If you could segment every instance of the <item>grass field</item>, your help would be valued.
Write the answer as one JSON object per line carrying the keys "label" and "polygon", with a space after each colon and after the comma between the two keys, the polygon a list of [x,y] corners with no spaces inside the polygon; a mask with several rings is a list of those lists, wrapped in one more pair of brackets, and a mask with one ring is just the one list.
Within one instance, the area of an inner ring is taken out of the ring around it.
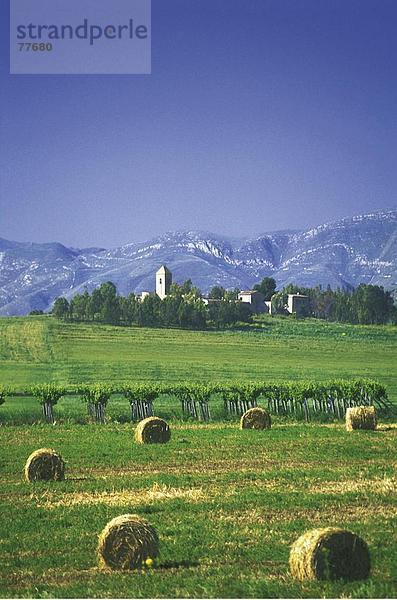
{"label": "grass field", "polygon": [[[396,570],[397,552],[396,448],[397,428],[390,428],[374,432],[345,432],[341,425],[276,424],[269,432],[241,431],[234,425],[174,425],[171,442],[165,446],[139,446],[133,443],[132,425],[109,425],[105,426],[67,425],[59,427],[40,425],[21,428],[3,427],[1,431],[1,578],[0,596],[75,597],[395,597],[397,590]],[[371,578],[365,582],[298,583],[288,573],[289,546],[302,532],[313,527],[338,525],[352,530],[365,538],[370,548],[373,565]],[[161,555],[155,568],[130,574],[105,573],[98,570],[95,556],[97,536],[108,520],[117,515],[132,512],[147,518],[158,530],[161,540]],[[67,479],[63,482],[31,485],[22,481],[22,470],[28,454],[39,446],[56,447],[67,461]]]}
{"label": "grass field", "polygon": [[[160,414],[171,421],[172,441],[164,446],[136,446],[125,399],[115,398],[109,402],[107,425],[86,424],[85,406],[74,397],[61,400],[54,410],[60,418],[55,426],[40,424],[40,406],[32,398],[9,398],[0,409],[0,597],[397,597],[397,526],[397,426],[383,423],[379,431],[347,433],[341,424],[305,424],[277,418],[270,432],[240,431],[235,422],[217,422],[206,425],[180,421],[179,409],[165,399],[155,405]],[[114,383],[133,380],[178,381],[182,380],[275,379],[351,377],[373,377],[386,384],[392,401],[397,402],[397,328],[344,326],[311,321],[298,322],[285,319],[264,319],[260,326],[244,331],[212,332],[120,328],[60,323],[48,317],[0,319],[0,383],[22,388],[33,383],[52,381],[62,383],[106,381]],[[362,582],[302,583],[293,580],[288,571],[289,546],[306,529],[331,525],[345,527],[363,536],[369,544],[373,566],[371,577]],[[126,574],[101,572],[97,567],[95,552],[98,536],[108,519],[131,511],[147,518],[157,528],[161,541],[161,556],[153,569]],[[22,472],[27,457],[34,449],[47,446],[57,449],[67,461],[67,476],[64,482],[31,485],[23,481]]]}
{"label": "grass field", "polygon": [[0,318],[0,365],[1,383],[21,387],[35,383],[50,381],[62,383],[94,382],[98,380],[117,383],[132,380],[175,381],[185,380],[206,381],[238,379],[242,380],[312,378],[317,380],[333,378],[372,377],[379,380],[387,386],[391,399],[397,402],[397,328],[392,326],[358,326],[335,324],[312,320],[298,322],[291,319],[264,318],[261,325],[246,331],[204,332],[158,329],[123,328],[109,326],[62,323],[49,317],[28,318]]}

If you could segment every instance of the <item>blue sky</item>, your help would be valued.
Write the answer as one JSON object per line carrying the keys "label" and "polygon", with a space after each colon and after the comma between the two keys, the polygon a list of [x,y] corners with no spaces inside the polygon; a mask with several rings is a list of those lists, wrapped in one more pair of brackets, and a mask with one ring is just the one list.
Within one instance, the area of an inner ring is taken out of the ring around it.
{"label": "blue sky", "polygon": [[345,216],[397,206],[397,2],[393,0],[152,0],[152,75],[122,76],[36,76],[9,75],[8,24],[7,1],[1,0],[0,143],[0,237],[22,241],[56,241],[75,246],[114,246],[155,236],[171,229],[202,229],[233,236],[245,236],[285,228],[302,228]]}

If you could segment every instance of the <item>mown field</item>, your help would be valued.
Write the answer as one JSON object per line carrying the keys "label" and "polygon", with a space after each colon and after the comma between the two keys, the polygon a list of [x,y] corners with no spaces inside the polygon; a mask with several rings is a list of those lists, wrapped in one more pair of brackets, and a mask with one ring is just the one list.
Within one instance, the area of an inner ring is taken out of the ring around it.
{"label": "mown field", "polygon": [[[397,597],[397,426],[390,422],[381,424],[378,431],[346,433],[342,424],[298,423],[276,417],[271,431],[239,431],[237,422],[217,421],[207,425],[181,421],[179,410],[165,399],[155,407],[170,421],[173,436],[167,445],[139,446],[133,440],[134,425],[128,422],[128,404],[124,398],[111,398],[106,425],[87,424],[86,409],[77,398],[62,399],[55,408],[59,420],[55,426],[42,424],[38,402],[30,398],[8,398],[0,411],[0,597]],[[346,326],[315,322],[265,318],[259,326],[245,331],[209,332],[120,328],[60,323],[48,317],[0,319],[0,382],[20,389],[33,383],[52,381],[65,384],[102,381],[114,383],[133,380],[193,381],[355,377],[373,377],[386,385],[392,400],[397,403],[397,351],[396,328]],[[342,526],[360,534],[369,544],[373,565],[371,577],[367,581],[301,583],[293,580],[288,571],[289,546],[305,530],[329,525]],[[154,568],[126,574],[99,571],[95,554],[98,535],[109,519],[129,511],[145,517],[158,529],[162,552]],[[68,463],[65,482],[27,484],[23,479],[23,466],[31,451],[46,446],[58,450]]]}
{"label": "mown field", "polygon": [[[388,427],[376,432],[344,432],[342,425],[276,424],[269,432],[240,431],[236,425],[174,425],[171,442],[164,446],[139,446],[133,443],[133,425],[65,425],[57,427],[38,425],[24,428],[2,427],[0,440],[1,496],[1,578],[0,596],[75,597],[395,597],[397,590],[397,546],[396,451],[397,429]],[[372,575],[367,581],[302,583],[293,580],[288,571],[289,545],[306,529],[328,525],[344,526],[364,537],[369,545],[373,564]],[[109,519],[124,513],[136,513],[148,519],[158,530],[161,540],[161,554],[154,568],[129,574],[102,572],[97,568],[96,555],[97,536]],[[27,455],[39,446],[55,447],[67,459],[67,479],[63,482],[29,484],[22,481],[22,471]]]}

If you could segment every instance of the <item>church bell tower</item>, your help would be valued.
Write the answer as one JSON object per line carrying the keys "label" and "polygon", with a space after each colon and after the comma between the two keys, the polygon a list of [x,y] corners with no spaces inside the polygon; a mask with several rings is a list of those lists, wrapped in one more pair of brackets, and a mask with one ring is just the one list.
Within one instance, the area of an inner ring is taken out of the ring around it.
{"label": "church bell tower", "polygon": [[172,281],[172,274],[170,270],[164,265],[159,268],[156,274],[156,294],[161,298],[159,299],[163,299],[168,295]]}

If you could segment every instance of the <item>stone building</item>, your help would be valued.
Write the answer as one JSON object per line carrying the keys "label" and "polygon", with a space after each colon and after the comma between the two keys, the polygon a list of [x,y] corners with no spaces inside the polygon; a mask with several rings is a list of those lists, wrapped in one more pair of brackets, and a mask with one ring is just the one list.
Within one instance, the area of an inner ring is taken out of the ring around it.
{"label": "stone building", "polygon": [[260,292],[256,290],[250,290],[248,291],[243,291],[239,293],[238,298],[239,301],[250,304],[253,313],[260,313],[269,312],[268,307],[264,300],[264,295]]}
{"label": "stone building", "polygon": [[162,301],[169,293],[172,282],[172,274],[170,270],[164,265],[156,272],[156,293],[159,297]]}
{"label": "stone building", "polygon": [[309,312],[309,300],[308,296],[302,294],[296,293],[298,294],[288,294],[287,307],[287,311],[291,314],[295,314],[298,316],[308,316]]}

